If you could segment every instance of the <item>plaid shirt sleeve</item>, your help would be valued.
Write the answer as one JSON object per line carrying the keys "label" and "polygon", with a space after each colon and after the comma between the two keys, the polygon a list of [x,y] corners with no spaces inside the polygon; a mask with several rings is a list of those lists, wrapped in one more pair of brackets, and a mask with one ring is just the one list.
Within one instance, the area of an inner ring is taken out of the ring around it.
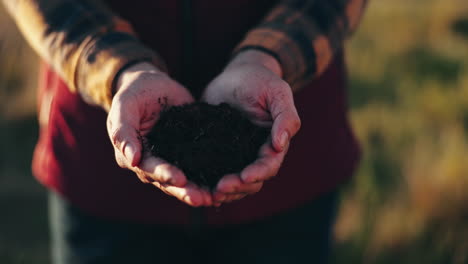
{"label": "plaid shirt sleeve", "polygon": [[3,0],[6,7],[27,40],[38,53],[45,60],[60,74],[72,91],[78,91],[85,101],[92,104],[99,105],[108,110],[112,100],[112,90],[116,74],[128,65],[140,61],[147,61],[151,62],[164,71],[166,66],[158,55],[138,41],[130,25],[110,11],[107,7],[103,5],[97,0]]}
{"label": "plaid shirt sleeve", "polygon": [[260,24],[249,32],[236,49],[235,52],[251,48],[262,50],[272,55],[280,62],[283,72],[283,79],[289,83],[294,91],[296,91],[326,70],[336,52],[341,48],[346,37],[356,29],[364,10],[367,0],[283,0],[276,6],[272,10]]}

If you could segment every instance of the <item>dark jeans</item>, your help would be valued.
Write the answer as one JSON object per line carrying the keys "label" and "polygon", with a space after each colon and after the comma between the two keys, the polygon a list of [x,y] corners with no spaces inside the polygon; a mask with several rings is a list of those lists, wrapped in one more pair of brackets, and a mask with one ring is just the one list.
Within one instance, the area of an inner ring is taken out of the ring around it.
{"label": "dark jeans", "polygon": [[218,228],[206,227],[195,230],[172,226],[150,225],[145,225],[104,220],[88,215],[68,203],[56,194],[51,193],[49,197],[53,264],[126,263],[237,263],[327,263],[331,239],[331,230],[334,218],[336,205],[336,191],[325,195],[318,199],[304,206],[262,221],[246,224],[227,226]]}

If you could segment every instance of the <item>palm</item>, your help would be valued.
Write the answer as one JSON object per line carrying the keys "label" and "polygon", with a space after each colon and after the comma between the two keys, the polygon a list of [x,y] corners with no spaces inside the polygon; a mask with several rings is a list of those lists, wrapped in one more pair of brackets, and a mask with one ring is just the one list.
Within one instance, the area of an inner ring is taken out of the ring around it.
{"label": "palm", "polygon": [[117,163],[122,167],[134,171],[142,182],[152,184],[167,193],[192,206],[211,205],[211,198],[208,192],[187,181],[185,175],[176,167],[159,158],[155,157],[144,151],[142,144],[142,136],[146,135],[158,120],[161,112],[165,107],[184,104],[193,102],[193,98],[186,89],[163,73],[156,71],[153,66],[143,65],[143,69],[134,70],[127,73],[119,80],[118,91],[114,97],[111,108],[109,112],[107,125],[110,138],[114,147]]}
{"label": "palm", "polygon": [[291,88],[280,78],[268,69],[260,65],[250,64],[242,64],[237,66],[229,67],[219,76],[209,84],[202,99],[211,104],[217,104],[225,102],[246,113],[253,122],[259,125],[272,127],[271,138],[260,149],[257,160],[248,166],[238,174],[225,175],[218,184],[214,197],[215,203],[236,200],[260,190],[264,181],[276,175],[287,151],[289,139],[299,130],[300,121],[293,103]]}
{"label": "palm", "polygon": [[[265,80],[256,73],[260,70],[251,66],[244,66],[246,67],[237,68],[229,72],[229,75],[221,75],[208,86],[202,99],[211,104],[218,104],[222,102],[225,102],[237,108],[247,114],[253,122],[267,125],[267,124],[271,125],[272,119],[268,107],[268,97]],[[271,74],[264,69],[260,69],[263,75]]]}

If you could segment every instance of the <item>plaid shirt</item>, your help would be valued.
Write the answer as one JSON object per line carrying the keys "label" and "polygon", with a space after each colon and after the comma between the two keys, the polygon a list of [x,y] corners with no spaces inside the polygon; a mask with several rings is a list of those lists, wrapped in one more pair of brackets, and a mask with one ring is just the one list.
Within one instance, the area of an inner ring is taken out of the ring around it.
{"label": "plaid shirt", "polygon": [[[166,69],[165,64],[157,53],[140,42],[129,24],[98,1],[84,0],[2,0],[26,38],[32,46],[61,76],[73,92],[77,90],[88,103],[99,105],[106,109],[110,108],[115,77],[125,66],[142,61],[150,61],[162,70]],[[261,23],[246,34],[245,38],[238,46],[234,52],[252,48],[261,50],[274,56],[281,64],[284,78],[291,86],[296,91],[323,72],[332,60],[334,54],[342,47],[344,39],[355,30],[362,15],[366,0],[284,0],[275,6]]]}

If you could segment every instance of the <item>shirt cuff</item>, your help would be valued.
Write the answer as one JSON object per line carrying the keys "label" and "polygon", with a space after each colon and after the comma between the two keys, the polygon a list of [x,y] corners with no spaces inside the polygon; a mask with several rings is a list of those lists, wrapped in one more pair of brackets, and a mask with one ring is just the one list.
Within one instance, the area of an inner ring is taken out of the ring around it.
{"label": "shirt cuff", "polygon": [[312,70],[308,68],[309,61],[307,64],[306,57],[302,48],[298,44],[285,33],[281,31],[268,28],[256,28],[249,32],[245,38],[236,48],[234,52],[236,53],[251,48],[261,50],[271,55],[277,59],[282,67],[283,79],[291,85],[289,86],[300,86],[302,81],[302,77],[308,72]]}
{"label": "shirt cuff", "polygon": [[104,109],[109,110],[111,105],[116,76],[121,70],[134,63],[145,61],[150,62],[163,71],[167,71],[166,65],[157,53],[145,46],[129,33],[113,31],[104,34],[94,39],[90,40],[83,50],[75,68],[75,77],[74,84],[84,100],[88,103],[102,106]]}

